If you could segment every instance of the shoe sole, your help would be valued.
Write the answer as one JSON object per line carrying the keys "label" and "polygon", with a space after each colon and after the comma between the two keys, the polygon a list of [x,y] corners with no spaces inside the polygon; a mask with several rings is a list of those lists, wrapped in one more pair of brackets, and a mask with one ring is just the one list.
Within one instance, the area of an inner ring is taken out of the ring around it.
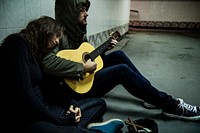
{"label": "shoe sole", "polygon": [[171,114],[164,112],[161,113],[168,117],[180,119],[184,120],[195,121],[199,121],[200,120],[200,116],[190,117],[179,116]]}
{"label": "shoe sole", "polygon": [[103,126],[109,123],[119,121],[117,122],[122,122],[123,124],[124,125],[125,125],[123,120],[119,119],[112,119],[108,120],[104,122],[96,123],[92,123],[87,126],[88,129],[94,126]]}

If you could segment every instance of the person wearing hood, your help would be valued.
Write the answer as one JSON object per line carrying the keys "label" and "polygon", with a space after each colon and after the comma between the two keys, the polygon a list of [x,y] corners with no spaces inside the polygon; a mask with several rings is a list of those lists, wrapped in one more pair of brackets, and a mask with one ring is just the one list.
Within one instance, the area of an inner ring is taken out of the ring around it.
{"label": "person wearing hood", "polygon": [[[118,42],[115,38],[111,38],[110,47],[107,48],[101,56],[103,60],[103,68],[95,72],[97,68],[97,63],[93,60],[89,59],[82,63],[68,59],[57,56],[58,52],[65,49],[78,49],[83,42],[88,42],[87,37],[87,22],[88,12],[90,5],[90,0],[55,0],[55,17],[57,21],[64,25],[65,29],[64,34],[59,44],[47,54],[43,59],[42,67],[44,72],[48,75],[46,79],[46,83],[50,83],[50,89],[52,86],[52,92],[56,93],[59,95],[54,95],[52,99],[60,100],[64,100],[65,95],[71,95],[78,99],[89,97],[102,97],[118,85],[121,84],[131,95],[143,100],[148,103],[162,109],[162,113],[166,116],[180,119],[189,120],[193,121],[200,120],[200,107],[191,105],[186,103],[180,98],[175,98],[165,92],[161,91],[154,87],[148,79],[146,79],[126,55],[123,51],[117,50],[107,54],[106,52],[114,47]],[[75,92],[65,83],[63,79],[72,79],[82,80],[85,73],[93,74],[95,71],[94,80],[91,88],[88,92],[80,94]],[[57,88],[56,90],[53,88]]]}

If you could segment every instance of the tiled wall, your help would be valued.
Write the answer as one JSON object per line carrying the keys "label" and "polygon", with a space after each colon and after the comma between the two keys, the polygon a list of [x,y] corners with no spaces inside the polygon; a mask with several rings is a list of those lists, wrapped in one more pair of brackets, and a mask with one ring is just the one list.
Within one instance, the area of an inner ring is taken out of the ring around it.
{"label": "tiled wall", "polygon": [[98,46],[107,40],[108,40],[109,36],[110,33],[115,31],[119,31],[121,34],[122,35],[126,33],[129,29],[129,24],[125,24],[123,25],[122,25],[112,28],[106,30],[102,32],[97,33],[89,36],[88,37],[90,44],[91,44],[96,47]]}
{"label": "tiled wall", "polygon": [[[89,11],[88,24],[88,37],[94,45],[98,45],[100,43],[104,42],[108,36],[108,32],[115,30],[119,30],[121,34],[123,34],[128,31],[129,16],[130,8],[130,0],[90,0],[91,2],[91,6]],[[53,17],[54,19],[54,6],[55,0],[0,0],[0,41],[9,34],[15,32],[17,32],[22,28],[32,19],[38,18],[39,17],[43,15],[47,15]]]}
{"label": "tiled wall", "polygon": [[128,30],[129,23],[130,9],[130,0],[90,0],[91,2],[91,6],[88,13],[89,13],[88,20],[88,32],[89,40],[93,45],[97,46],[103,42],[107,40],[108,37],[110,32],[113,31],[117,30],[122,34],[126,33]]}
{"label": "tiled wall", "polygon": [[42,15],[46,15],[54,17],[54,0],[0,0],[0,41],[9,34],[15,32],[17,32],[22,28],[32,19],[38,18],[38,17]]}

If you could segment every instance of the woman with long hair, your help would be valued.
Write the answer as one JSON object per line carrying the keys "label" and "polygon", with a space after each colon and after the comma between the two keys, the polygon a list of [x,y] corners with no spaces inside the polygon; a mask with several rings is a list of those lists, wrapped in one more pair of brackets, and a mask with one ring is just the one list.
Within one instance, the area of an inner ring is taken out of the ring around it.
{"label": "woman with long hair", "polygon": [[50,99],[46,98],[44,90],[46,90],[44,85],[42,85],[42,78],[43,74],[40,68],[40,62],[45,54],[51,49],[58,45],[59,41],[62,36],[64,30],[63,26],[58,23],[52,18],[47,16],[44,16],[37,19],[30,21],[27,26],[18,33],[14,33],[9,35],[5,38],[0,46],[0,63],[1,61],[0,70],[0,86],[1,90],[2,98],[1,110],[3,111],[2,115],[4,116],[3,124],[5,124],[6,131],[13,130],[23,132],[43,132],[41,133],[49,132],[54,133],[52,132],[60,133],[64,132],[66,133],[73,132],[77,133],[88,132],[93,132],[86,129],[87,125],[92,122],[97,122],[101,120],[103,115],[106,110],[106,104],[104,100],[100,98],[92,98],[84,99],[80,101],[76,101],[66,95],[68,97],[68,101],[62,102],[64,103],[51,101]]}

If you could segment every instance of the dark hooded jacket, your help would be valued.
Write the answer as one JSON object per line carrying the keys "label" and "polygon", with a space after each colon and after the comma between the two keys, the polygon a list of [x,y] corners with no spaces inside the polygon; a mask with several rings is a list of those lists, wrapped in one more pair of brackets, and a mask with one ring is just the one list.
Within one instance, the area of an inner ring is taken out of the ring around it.
{"label": "dark hooded jacket", "polygon": [[79,78],[84,69],[82,63],[74,62],[69,60],[63,59],[57,56],[56,57],[57,52],[63,49],[77,49],[83,42],[87,42],[86,33],[86,28],[81,30],[78,25],[78,17],[80,12],[80,8],[84,6],[88,10],[90,6],[90,1],[88,0],[56,0],[55,5],[55,17],[61,24],[65,26],[66,30],[65,29],[64,35],[61,41],[60,40],[60,45],[57,46],[53,49],[45,56],[42,65],[43,63],[44,72],[53,75],[60,77],[71,78]]}

